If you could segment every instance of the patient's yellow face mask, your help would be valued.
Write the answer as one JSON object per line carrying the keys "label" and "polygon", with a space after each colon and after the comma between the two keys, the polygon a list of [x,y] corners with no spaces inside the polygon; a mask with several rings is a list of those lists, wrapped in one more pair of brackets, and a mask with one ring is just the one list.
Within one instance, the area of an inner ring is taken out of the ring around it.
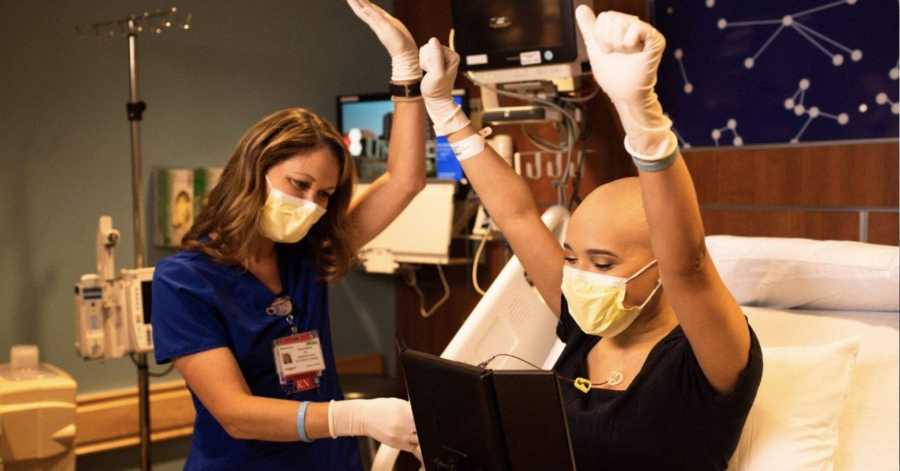
{"label": "patient's yellow face mask", "polygon": [[661,287],[661,282],[657,282],[656,286],[644,302],[640,306],[624,307],[627,283],[643,273],[657,263],[655,259],[629,278],[624,278],[580,270],[565,264],[563,271],[562,291],[568,304],[570,313],[582,331],[590,335],[606,337],[613,337],[621,333],[630,326]]}
{"label": "patient's yellow face mask", "polygon": [[275,188],[267,179],[269,186],[269,193],[260,217],[260,228],[263,235],[272,241],[286,243],[294,243],[304,238],[313,225],[325,214],[326,210],[311,201],[289,195]]}

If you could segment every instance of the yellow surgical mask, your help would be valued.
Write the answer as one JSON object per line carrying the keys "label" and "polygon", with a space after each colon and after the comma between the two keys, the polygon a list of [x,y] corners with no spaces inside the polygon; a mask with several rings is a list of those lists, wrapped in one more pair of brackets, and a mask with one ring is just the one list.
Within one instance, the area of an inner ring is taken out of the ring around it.
{"label": "yellow surgical mask", "polygon": [[640,306],[624,307],[627,283],[644,272],[655,264],[655,259],[629,278],[624,278],[580,270],[565,264],[563,271],[562,291],[565,297],[572,317],[585,334],[606,337],[614,337],[629,327],[660,288],[661,284],[658,280],[656,286],[647,298]]}
{"label": "yellow surgical mask", "polygon": [[261,233],[267,238],[275,242],[290,243],[295,243],[304,238],[315,223],[326,213],[326,209],[310,201],[289,195],[275,188],[267,178],[269,193],[261,214],[260,225]]}

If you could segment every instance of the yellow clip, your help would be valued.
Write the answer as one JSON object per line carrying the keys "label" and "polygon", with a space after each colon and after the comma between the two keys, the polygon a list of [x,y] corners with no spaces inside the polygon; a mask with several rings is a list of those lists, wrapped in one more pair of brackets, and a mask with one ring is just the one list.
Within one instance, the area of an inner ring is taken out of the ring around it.
{"label": "yellow clip", "polygon": [[583,393],[587,394],[592,388],[592,384],[590,380],[585,378],[580,377],[575,379],[574,383],[574,387],[579,390]]}

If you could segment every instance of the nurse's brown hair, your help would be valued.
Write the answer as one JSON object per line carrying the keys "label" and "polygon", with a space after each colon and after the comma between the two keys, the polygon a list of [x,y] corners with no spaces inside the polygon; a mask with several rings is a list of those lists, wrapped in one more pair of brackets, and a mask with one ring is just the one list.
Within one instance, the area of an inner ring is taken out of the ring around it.
{"label": "nurse's brown hair", "polygon": [[323,148],[328,148],[339,166],[338,184],[328,203],[327,212],[313,227],[301,243],[309,244],[318,263],[322,279],[329,282],[340,279],[350,270],[354,256],[349,238],[347,216],[356,178],[354,164],[341,135],[333,125],[312,112],[301,108],[292,108],[276,112],[254,125],[243,135],[226,166],[220,180],[210,193],[208,202],[182,241],[182,249],[202,251],[218,262],[233,265],[244,265],[253,255],[253,241],[260,236],[260,214],[267,197],[266,173],[271,167],[288,158]]}

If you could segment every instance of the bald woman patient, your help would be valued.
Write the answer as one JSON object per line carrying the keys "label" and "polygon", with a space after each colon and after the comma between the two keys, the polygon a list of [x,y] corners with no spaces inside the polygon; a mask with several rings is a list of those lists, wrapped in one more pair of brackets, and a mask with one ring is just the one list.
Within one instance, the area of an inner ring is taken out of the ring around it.
{"label": "bald woman patient", "polygon": [[759,343],[737,303],[724,285],[706,251],[702,223],[692,180],[677,148],[677,141],[653,89],[665,40],[655,29],[632,16],[611,12],[595,15],[588,7],[580,7],[576,16],[587,46],[595,79],[615,106],[627,135],[624,144],[638,169],[639,177],[615,181],[596,188],[574,212],[563,248],[543,224],[528,187],[483,141],[450,96],[460,57],[433,39],[420,49],[420,63],[426,72],[422,86],[428,111],[439,135],[448,135],[467,176],[547,304],[559,317],[557,336],[567,344],[554,369],[563,378],[561,383],[578,470],[725,470],[734,451],[760,382],[763,363]]}

